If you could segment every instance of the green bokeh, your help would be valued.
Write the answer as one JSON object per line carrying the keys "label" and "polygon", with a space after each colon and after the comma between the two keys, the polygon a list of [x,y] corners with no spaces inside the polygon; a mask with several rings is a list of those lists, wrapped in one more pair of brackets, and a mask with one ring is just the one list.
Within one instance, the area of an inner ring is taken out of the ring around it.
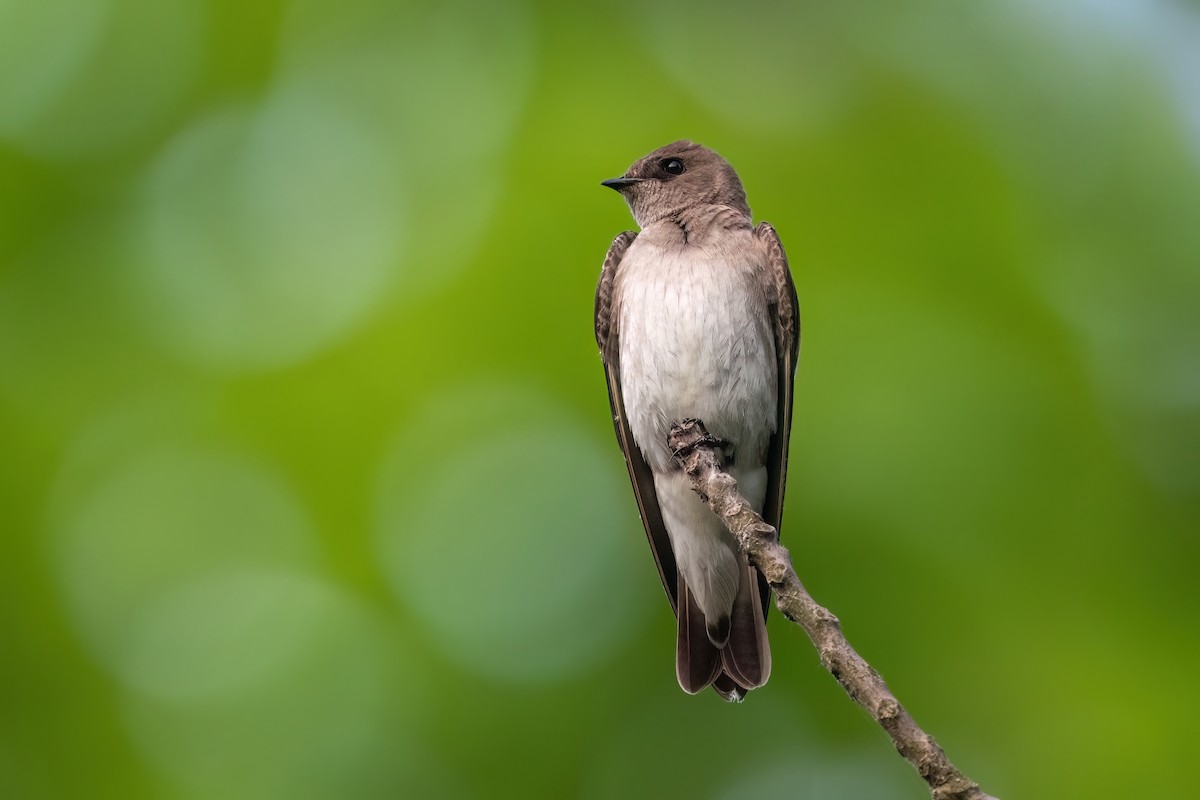
{"label": "green bokeh", "polygon": [[921,798],[925,788],[819,665],[804,635],[774,614],[772,681],[739,708],[678,692],[671,667],[673,626],[624,479],[591,328],[592,295],[607,242],[633,224],[619,197],[597,185],[649,150],[682,136],[714,146],[738,168],[758,218],[772,221],[787,246],[805,320],[784,534],[804,581],[956,763],[994,795],[1009,798],[1184,796],[1194,786],[1200,489],[1200,11],[1194,4],[949,2],[833,4],[617,3],[596,7],[455,0],[430,9],[384,1],[0,3],[0,795],[16,798],[746,797]]}

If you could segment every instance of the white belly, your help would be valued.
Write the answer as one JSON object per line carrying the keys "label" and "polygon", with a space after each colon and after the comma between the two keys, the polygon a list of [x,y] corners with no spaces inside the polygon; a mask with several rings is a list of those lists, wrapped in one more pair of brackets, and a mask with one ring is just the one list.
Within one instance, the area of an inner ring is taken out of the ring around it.
{"label": "white belly", "polygon": [[655,472],[673,470],[666,440],[672,422],[691,417],[701,419],[712,435],[730,444],[739,468],[763,464],[769,439],[776,427],[776,359],[765,299],[752,259],[757,251],[747,248],[740,258],[724,247],[711,256],[698,248],[660,247],[650,242],[636,241],[623,262],[618,299],[621,385],[625,407],[635,439]]}

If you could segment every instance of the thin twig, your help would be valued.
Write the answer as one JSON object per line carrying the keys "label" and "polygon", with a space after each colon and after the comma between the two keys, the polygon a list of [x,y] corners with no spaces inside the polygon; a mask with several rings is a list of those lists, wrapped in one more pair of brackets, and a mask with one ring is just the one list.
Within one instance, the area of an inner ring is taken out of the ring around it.
{"label": "thin twig", "polygon": [[854,650],[843,633],[837,617],[812,599],[795,573],[788,551],[779,543],[778,532],[761,517],[738,492],[735,480],[721,469],[714,442],[700,420],[691,419],[674,424],[667,440],[676,460],[692,480],[693,488],[723,521],[750,560],[766,578],[777,598],[777,605],[784,616],[804,629],[819,653],[821,662],[855,702],[862,706],[887,733],[897,749],[929,785],[933,800],[994,800],[954,766],[934,739],[920,728],[888,688],[881,676]]}

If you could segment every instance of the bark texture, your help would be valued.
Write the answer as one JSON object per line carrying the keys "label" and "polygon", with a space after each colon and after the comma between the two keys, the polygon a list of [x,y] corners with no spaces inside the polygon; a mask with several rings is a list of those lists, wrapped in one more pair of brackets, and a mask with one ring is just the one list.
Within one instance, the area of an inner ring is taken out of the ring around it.
{"label": "bark texture", "polygon": [[818,651],[822,664],[839,682],[851,698],[869,713],[890,737],[898,752],[913,766],[930,787],[932,800],[994,800],[952,764],[935,740],[921,729],[891,692],[882,678],[852,647],[842,631],[838,618],[812,599],[797,576],[787,550],[780,544],[778,534],[740,495],[735,480],[721,469],[718,454],[720,444],[707,433],[701,420],[689,419],[674,425],[668,438],[669,446],[697,492],[726,525],[752,563],[763,573],[775,594],[777,606],[786,618],[803,628]]}

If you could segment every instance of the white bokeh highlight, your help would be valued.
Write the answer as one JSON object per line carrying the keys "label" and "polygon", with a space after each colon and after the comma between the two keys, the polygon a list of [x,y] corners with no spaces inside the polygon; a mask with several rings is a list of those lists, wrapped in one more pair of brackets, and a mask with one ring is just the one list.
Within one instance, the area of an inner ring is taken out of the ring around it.
{"label": "white bokeh highlight", "polygon": [[47,0],[36,4],[12,0],[0,0],[0,137],[19,140],[24,132],[29,130],[79,72],[102,34],[104,24],[111,12],[111,4],[102,1],[80,3],[70,0]]}
{"label": "white bokeh highlight", "polygon": [[213,433],[203,399],[165,395],[140,397],[96,420],[72,442],[49,501],[50,555],[69,619],[89,654],[114,682],[132,741],[144,759],[186,797],[254,798],[389,797],[440,782],[436,764],[422,757],[407,731],[424,703],[422,695],[407,688],[427,684],[399,646],[399,638],[376,609],[323,574],[321,552],[311,518],[287,480],[267,462],[220,441]]}
{"label": "white bokeh highlight", "polygon": [[0,138],[31,154],[54,161],[94,158],[144,140],[163,129],[199,75],[208,29],[208,8],[199,0],[175,0],[166,4],[148,0],[89,0],[83,3],[56,0],[34,3],[0,0]]}
{"label": "white bokeh highlight", "polygon": [[414,680],[378,615],[354,597],[315,576],[284,570],[226,570],[181,586],[150,607],[131,649],[129,668],[140,690],[125,695],[125,718],[135,744],[144,757],[190,796],[259,799],[402,796],[404,788],[425,783],[430,769],[398,722],[409,721],[421,698],[396,691]]}
{"label": "white bokeh highlight", "polygon": [[451,282],[476,252],[504,190],[505,160],[536,78],[538,44],[532,14],[523,0],[494,5],[456,0],[430,5],[399,4],[385,0],[352,0],[334,5],[317,0],[293,0],[281,34],[278,70],[284,80],[300,82],[362,117],[388,144],[411,202],[410,244],[398,267],[396,295],[404,302],[416,302]]}
{"label": "white bokeh highlight", "polygon": [[[277,568],[305,569],[315,562],[316,550],[312,526],[289,487],[262,465],[240,455],[190,443],[163,443],[111,458],[104,467],[79,467],[78,473],[96,471],[79,480],[64,474],[54,501],[54,553],[60,580],[74,621],[95,656],[127,687],[154,693],[204,692],[203,687],[164,689],[146,655],[147,637],[153,643],[164,606],[178,617],[187,598],[172,598],[191,582],[226,569]],[[195,626],[186,635],[208,635]],[[236,668],[254,670],[251,659]],[[237,683],[229,675],[211,680]]]}
{"label": "white bokeh highlight", "polygon": [[280,367],[307,358],[347,334],[385,293],[403,238],[403,202],[390,149],[364,122],[301,85],[285,86],[259,108],[230,108],[198,121],[173,140],[151,169],[140,208],[138,257],[130,275],[131,288],[146,321],[166,346],[185,358],[213,367],[238,370]]}
{"label": "white bokeh highlight", "polygon": [[377,540],[379,559],[399,600],[416,615],[445,658],[471,673],[506,682],[529,683],[563,679],[596,668],[614,655],[642,618],[644,593],[634,590],[634,558],[649,558],[636,528],[636,513],[618,462],[606,457],[602,446],[545,397],[500,383],[453,391],[434,399],[427,410],[414,416],[391,445],[378,487]]}
{"label": "white bokeh highlight", "polygon": [[213,572],[172,586],[136,612],[128,645],[121,661],[124,677],[140,694],[174,703],[201,702],[239,693],[249,693],[286,674],[292,662],[303,659],[305,649],[315,646],[327,631],[338,627],[329,624],[340,608],[329,586],[302,573],[276,570],[232,568]]}

